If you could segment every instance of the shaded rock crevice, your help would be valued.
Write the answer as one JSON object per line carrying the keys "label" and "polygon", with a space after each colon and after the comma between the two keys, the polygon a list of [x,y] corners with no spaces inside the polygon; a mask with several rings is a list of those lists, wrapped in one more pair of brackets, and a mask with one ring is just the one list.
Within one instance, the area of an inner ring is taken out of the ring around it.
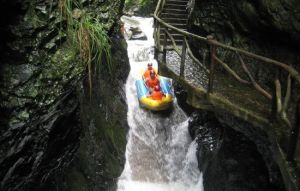
{"label": "shaded rock crevice", "polygon": [[[299,56],[297,52],[300,40],[299,31],[300,22],[299,18],[300,6],[298,1],[293,0],[283,1],[279,0],[269,1],[251,1],[245,0],[237,2],[233,1],[216,0],[210,1],[196,1],[194,10],[189,20],[189,31],[197,34],[201,36],[213,35],[219,41],[231,46],[247,50],[256,54],[268,57],[282,62],[291,65],[299,70]],[[272,88],[274,75],[277,75],[277,69],[271,65],[264,64],[253,59],[244,58],[245,62],[255,79],[265,88]],[[218,57],[226,63],[238,73],[242,78],[247,79],[234,52],[227,51],[219,48],[217,52]],[[191,41],[194,53],[202,60],[202,56],[205,51],[206,47],[196,41]],[[283,70],[279,76],[284,86],[287,76]],[[216,69],[227,73],[222,67],[216,67]]]}
{"label": "shaded rock crevice", "polygon": [[199,168],[203,173],[203,183],[205,191],[231,190],[241,191],[256,190],[285,190],[283,178],[276,160],[274,157],[274,149],[267,135],[252,125],[242,120],[236,118],[226,113],[194,109],[186,103],[187,93],[179,84],[175,83],[177,99],[180,105],[190,117],[189,122],[189,131],[193,139],[197,141],[198,145],[197,152],[197,156]]}
{"label": "shaded rock crevice", "polygon": [[[94,73],[92,95],[90,98],[88,89],[86,89],[85,94],[81,99],[81,118],[85,128],[81,137],[79,149],[72,164],[63,176],[62,190],[111,190],[115,190],[118,177],[120,176],[125,164],[125,157],[126,135],[128,129],[127,118],[127,109],[126,96],[124,87],[129,71],[129,63],[127,57],[126,44],[124,39],[116,38],[112,40],[112,53],[114,56],[112,61],[116,68],[115,73],[111,76],[106,74],[109,72],[104,68],[100,69],[96,67]],[[75,183],[73,180],[77,180]]]}
{"label": "shaded rock crevice", "polygon": [[[0,108],[0,133],[0,190],[72,190],[84,188],[91,190],[105,187],[94,186],[103,184],[113,187],[111,180],[116,178],[120,173],[124,159],[126,128],[125,122],[126,110],[125,94],[122,88],[129,69],[125,45],[119,34],[118,22],[124,2],[120,0],[110,1],[85,1],[84,10],[98,15],[112,39],[113,46],[112,51],[113,62],[116,66],[115,80],[110,78],[106,69],[101,68],[101,74],[95,71],[95,75],[101,76],[102,82],[101,88],[98,87],[100,79],[94,78],[94,85],[95,89],[92,101],[88,101],[90,95],[85,90],[88,86],[84,79],[86,68],[80,59],[77,50],[71,46],[64,30],[67,21],[61,17],[57,5],[57,1],[48,0],[26,1],[9,1],[3,0],[0,4],[1,11],[0,28],[2,34],[0,48],[2,53],[0,59],[0,95],[1,99]],[[102,158],[100,167],[97,160],[93,157],[94,153]],[[90,180],[89,178],[99,171],[103,171],[101,175],[95,175],[96,179]],[[106,107],[97,111],[96,107],[101,104]],[[95,127],[91,126],[93,120],[98,120]],[[108,114],[114,116],[113,121],[109,121],[111,117],[107,118]],[[72,169],[81,169],[74,175]],[[97,176],[108,177],[107,180],[97,178]],[[81,178],[88,182],[80,182]],[[94,146],[94,150],[88,149]],[[121,131],[118,126],[122,126]],[[86,172],[87,168],[91,172]]]}
{"label": "shaded rock crevice", "polygon": [[[190,130],[194,135],[197,141],[198,145],[197,155],[200,169],[203,173],[204,181],[204,189],[209,191],[226,190],[234,190],[238,191],[249,190],[279,190],[285,190],[280,171],[278,166],[273,158],[273,154],[269,144],[266,144],[267,139],[260,139],[258,132],[251,134],[254,136],[258,136],[254,140],[235,130],[235,127],[229,126],[224,120],[220,120],[212,113],[204,111],[193,112],[189,125]],[[235,122],[235,125],[239,125],[244,123]],[[266,152],[263,154],[260,152]]]}

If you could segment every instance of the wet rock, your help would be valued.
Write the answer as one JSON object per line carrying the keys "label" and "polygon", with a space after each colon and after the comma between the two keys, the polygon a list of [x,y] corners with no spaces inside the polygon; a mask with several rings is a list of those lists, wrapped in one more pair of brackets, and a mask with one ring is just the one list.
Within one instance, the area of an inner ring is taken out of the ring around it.
{"label": "wet rock", "polygon": [[139,1],[133,1],[126,3],[125,2],[124,13],[125,15],[132,16],[136,15],[137,16],[144,16],[148,17],[152,14],[154,13],[158,0],[148,1],[143,2],[138,0]]}
{"label": "wet rock", "polygon": [[147,37],[143,31],[141,31],[141,29],[137,27],[131,27],[129,30],[131,31],[131,35],[129,39],[132,40],[147,40]]}
{"label": "wet rock", "polygon": [[[226,44],[248,50],[248,51],[290,64],[297,68],[299,57],[297,52],[300,43],[299,28],[299,13],[300,9],[298,1],[291,0],[283,1],[277,0],[256,2],[243,0],[238,2],[234,1],[217,0],[209,1],[195,1],[195,8],[191,15],[189,31],[197,34],[201,36],[206,36],[211,33],[217,40]],[[244,136],[257,146],[257,150],[260,154],[270,180],[270,187],[275,186],[274,190],[284,190],[283,179],[291,182],[295,182],[290,176],[282,177],[278,166],[281,165],[278,161],[283,160],[276,157],[276,150],[274,146],[277,142],[273,140],[272,136],[266,135],[266,131],[262,131],[261,129],[227,114],[217,111],[221,115],[216,115],[223,126],[225,124]],[[264,65],[259,62],[245,59],[251,72],[256,80],[266,89],[271,90],[273,86],[273,79],[277,71],[276,67]],[[243,77],[243,70],[238,63],[234,54],[226,51],[219,50],[218,56],[239,74]],[[206,58],[202,56],[207,46],[191,40],[191,47],[200,60]],[[278,129],[275,132],[280,132],[285,135],[289,135],[285,128]],[[277,140],[281,143],[287,143],[286,137],[281,137]],[[286,75],[282,75],[280,80],[285,83]],[[292,189],[293,186],[287,185],[286,189]],[[208,181],[206,186],[215,184]],[[285,148],[287,144],[282,144],[281,148]],[[216,70],[224,71],[221,67]],[[248,190],[255,190],[249,186]],[[234,175],[231,179],[237,179]],[[272,190],[272,188],[267,189]]]}
{"label": "wet rock", "polygon": [[138,27],[130,27],[130,29],[128,29],[134,33],[132,34],[138,34],[142,33],[142,30]]}
{"label": "wet rock", "polygon": [[196,139],[198,144],[197,155],[199,167],[203,173],[204,181],[204,189],[208,191],[228,190],[229,191],[234,190],[238,191],[259,190],[284,190],[281,184],[283,180],[271,181],[268,166],[265,162],[256,145],[244,135],[236,131],[231,127],[227,126],[224,122],[220,123],[213,113],[202,111],[197,111],[190,116],[189,125],[189,130]]}
{"label": "wet rock", "polygon": [[201,111],[195,111],[190,115],[189,122],[189,131],[192,137],[197,140],[198,146],[197,152],[198,158],[198,162],[200,170],[205,172],[209,163],[209,158],[213,156],[213,154],[217,151],[219,147],[219,143],[221,142],[222,129],[217,121],[215,120],[214,113],[205,111],[203,110],[199,110]]}
{"label": "wet rock", "polygon": [[[59,173],[57,177],[53,178],[49,185],[54,188],[58,185],[62,190],[66,189],[75,190],[115,190],[117,180],[122,171],[125,160],[126,133],[128,129],[127,118],[127,113],[126,96],[124,91],[124,87],[129,71],[129,61],[123,58],[127,56],[126,47],[122,46],[123,40],[113,38],[112,49],[113,56],[112,61],[116,68],[113,78],[107,75],[108,71],[105,69],[99,70],[99,68],[93,71],[94,72],[92,96],[89,96],[88,86],[85,93],[81,99],[81,118],[83,123],[86,128],[82,135],[79,149],[71,165],[65,173]],[[79,180],[76,183],[72,180]]]}
{"label": "wet rock", "polygon": [[[229,45],[248,50],[259,55],[263,55],[288,64],[295,65],[294,63],[298,63],[299,58],[298,51],[300,43],[299,27],[300,15],[298,14],[300,10],[299,2],[294,0],[280,1],[282,0],[254,2],[243,0],[238,2],[230,0],[216,0],[210,1],[206,0],[204,1],[196,1],[194,10],[191,16],[189,32],[190,31],[204,37],[211,33],[219,41]],[[276,72],[275,67],[263,65],[259,62],[252,60],[249,63],[249,69],[255,77],[260,83],[268,85]],[[220,51],[218,56],[227,63],[231,63],[230,66],[241,75],[243,75],[243,71],[233,54],[225,51]],[[190,43],[196,45],[195,52],[206,47],[194,41]]]}
{"label": "wet rock", "polygon": [[[91,189],[90,185],[97,185],[94,189],[101,187],[106,183],[111,187],[123,168],[124,154],[126,139],[125,119],[120,123],[120,117],[115,114],[114,125],[104,120],[97,124],[97,128],[102,123],[114,128],[101,133],[97,130],[94,135],[88,134],[85,140],[91,140],[89,136],[93,136],[99,142],[99,149],[96,155],[100,157],[100,162],[96,160],[94,152],[90,152],[84,156],[77,153],[76,157],[80,158],[82,163],[69,167],[79,147],[79,138],[81,133],[85,135],[80,115],[79,95],[82,95],[83,90],[81,82],[85,72],[85,65],[80,61],[78,51],[66,42],[66,35],[63,31],[66,25],[66,20],[60,16],[56,1],[48,1],[38,0],[33,2],[13,0],[15,1],[1,1],[0,14],[2,18],[8,18],[0,21],[0,29],[5,37],[1,42],[0,49],[3,53],[0,59],[0,140],[0,190],[10,191],[15,190],[56,190],[58,186],[62,190],[73,190],[84,187]],[[127,65],[123,63],[125,55],[119,54],[116,63],[124,67],[116,78],[123,79],[112,84],[108,77],[108,71],[101,73],[107,85],[105,89],[101,89],[101,93],[105,94],[105,90],[111,90],[111,84],[119,88],[107,96],[112,100],[107,103],[115,107],[108,112],[117,113],[121,107],[125,117],[127,108],[122,93],[118,94],[123,91],[122,83],[126,78]],[[89,2],[84,10],[97,12],[101,6],[105,7],[108,22],[104,24],[111,36],[115,35],[113,27],[120,13],[119,12],[121,3],[117,0],[107,10],[107,6],[98,1]],[[70,170],[81,166],[81,164],[86,164],[87,169],[92,169],[88,175]],[[79,176],[86,180],[81,182],[79,187],[72,182]],[[111,136],[110,141],[115,144],[113,148],[108,144],[101,142]],[[98,173],[102,174],[91,181],[95,169],[99,169]],[[106,119],[105,108],[99,119]],[[87,147],[91,148],[95,142],[87,142]],[[115,48],[113,55],[118,53],[120,46]],[[116,123],[123,127],[122,131],[118,129]],[[87,93],[85,98],[88,103],[89,97]],[[109,159],[113,156],[118,159]],[[67,180],[67,176],[73,178]],[[84,124],[86,128],[90,125]],[[124,46],[121,51],[125,51]],[[55,179],[60,176],[60,180]],[[88,86],[85,82],[84,86]]]}
{"label": "wet rock", "polygon": [[[45,180],[51,175],[52,168],[62,168],[68,165],[69,161],[74,153],[78,144],[77,140],[79,135],[80,129],[76,123],[78,124],[78,119],[76,122],[76,109],[78,105],[74,99],[74,94],[70,94],[59,99],[52,107],[48,108],[48,113],[44,115],[35,115],[30,118],[36,118],[36,121],[28,121],[25,123],[16,124],[7,130],[0,138],[1,146],[1,158],[0,162],[1,168],[0,174],[1,178],[1,188],[4,190],[20,190],[20,188],[27,190],[31,188],[36,188],[40,186],[40,181]],[[20,114],[27,118],[29,114],[24,112]],[[65,107],[63,108],[59,108],[62,103]],[[25,119],[19,118],[20,120],[25,121]]]}
{"label": "wet rock", "polygon": [[[178,82],[174,81],[173,82],[174,92],[177,99],[177,101],[181,108],[189,115],[191,115],[195,110],[194,108],[189,105],[186,101],[188,97],[188,93]],[[190,130],[190,133],[194,139],[194,132],[193,134]],[[194,120],[192,117],[191,120]]]}

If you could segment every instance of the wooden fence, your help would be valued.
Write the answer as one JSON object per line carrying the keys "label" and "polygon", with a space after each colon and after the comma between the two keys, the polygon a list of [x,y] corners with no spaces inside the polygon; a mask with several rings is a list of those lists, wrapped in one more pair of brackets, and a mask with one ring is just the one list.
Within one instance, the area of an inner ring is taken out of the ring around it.
{"label": "wooden fence", "polygon": [[[274,101],[270,101],[272,110],[271,114],[273,119],[274,118],[280,117],[291,130],[289,145],[287,151],[287,160],[293,160],[294,158],[297,142],[297,138],[299,133],[300,121],[299,111],[300,103],[300,97],[297,101],[295,116],[295,122],[291,123],[287,117],[288,104],[290,100],[292,88],[291,81],[293,79],[300,85],[300,75],[298,71],[290,65],[259,55],[221,43],[214,39],[212,35],[205,37],[199,36],[177,28],[167,23],[160,18],[160,15],[167,0],[159,0],[153,16],[154,18],[154,34],[156,53],[162,53],[162,62],[166,63],[167,50],[173,50],[181,57],[180,66],[180,75],[183,79],[184,77],[186,54],[208,74],[209,78],[207,92],[208,95],[214,93],[214,77],[216,64],[220,65],[234,78],[239,82],[243,84],[251,85],[259,92],[268,99]],[[281,85],[279,79],[275,77],[274,84],[274,91],[270,92],[262,87],[254,78],[250,71],[245,64],[244,58],[250,58],[263,63],[275,66],[288,72],[287,81],[287,88],[284,100],[281,96]],[[244,79],[226,63],[217,56],[217,48],[222,48],[226,50],[231,51],[236,54],[243,70],[249,79],[249,80]],[[206,44],[208,47],[208,51],[210,59],[209,70],[194,56],[192,51],[189,46],[188,39],[196,40]],[[181,47],[178,47],[173,37],[170,33],[172,30],[184,36],[184,41]],[[160,41],[160,32],[162,27],[164,27],[164,34],[163,45]],[[168,38],[172,43],[171,47],[167,44]]]}

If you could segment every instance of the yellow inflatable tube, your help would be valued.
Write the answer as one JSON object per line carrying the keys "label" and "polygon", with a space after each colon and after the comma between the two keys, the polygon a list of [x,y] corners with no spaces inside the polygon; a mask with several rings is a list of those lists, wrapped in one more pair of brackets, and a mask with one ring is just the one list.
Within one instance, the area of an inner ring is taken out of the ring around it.
{"label": "yellow inflatable tube", "polygon": [[159,76],[161,90],[164,95],[166,95],[161,99],[163,100],[153,100],[151,96],[148,88],[145,83],[143,79],[140,79],[136,80],[136,85],[137,95],[139,102],[141,106],[151,110],[158,111],[167,109],[172,105],[174,97],[174,93],[173,91],[171,79],[161,76]]}
{"label": "yellow inflatable tube", "polygon": [[168,109],[168,108],[173,101],[173,96],[169,94],[163,97],[162,100],[154,100],[150,97],[144,96],[139,99],[141,105],[142,103],[142,106],[151,110],[157,111],[164,110]]}

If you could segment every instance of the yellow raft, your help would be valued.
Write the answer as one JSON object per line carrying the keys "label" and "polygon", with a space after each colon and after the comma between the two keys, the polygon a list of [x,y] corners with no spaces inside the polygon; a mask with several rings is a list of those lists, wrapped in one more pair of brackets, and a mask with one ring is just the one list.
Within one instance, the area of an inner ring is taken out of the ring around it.
{"label": "yellow raft", "polygon": [[161,99],[163,100],[154,100],[150,97],[149,96],[149,91],[143,79],[137,80],[136,79],[136,84],[137,94],[140,105],[148,109],[156,111],[165,110],[169,108],[172,104],[173,103],[174,95],[171,80],[172,79],[160,76],[159,75],[161,91],[163,92],[165,96]]}
{"label": "yellow raft", "polygon": [[151,110],[157,111],[164,110],[168,109],[173,101],[173,96],[171,95],[167,95],[162,98],[162,100],[154,100],[150,98],[152,97],[145,97],[147,96],[141,97],[141,99],[139,101],[142,106]]}

